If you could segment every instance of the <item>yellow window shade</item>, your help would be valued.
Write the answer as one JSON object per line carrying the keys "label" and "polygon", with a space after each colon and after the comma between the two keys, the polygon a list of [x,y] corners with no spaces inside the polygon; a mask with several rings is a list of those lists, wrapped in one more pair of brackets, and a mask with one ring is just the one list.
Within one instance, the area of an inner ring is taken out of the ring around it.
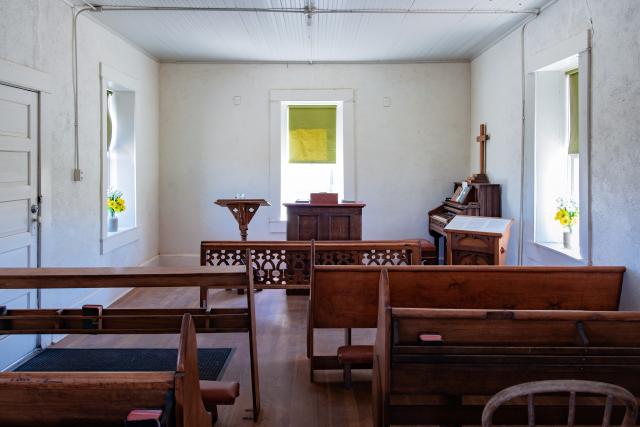
{"label": "yellow window shade", "polygon": [[328,105],[290,105],[289,110],[289,163],[336,163],[336,106]]}

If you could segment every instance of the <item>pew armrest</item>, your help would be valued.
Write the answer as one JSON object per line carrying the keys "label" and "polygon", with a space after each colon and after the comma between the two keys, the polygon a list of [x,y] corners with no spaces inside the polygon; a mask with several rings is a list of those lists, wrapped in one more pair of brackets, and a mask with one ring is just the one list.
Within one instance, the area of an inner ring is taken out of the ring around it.
{"label": "pew armrest", "polygon": [[350,364],[348,365],[363,364],[371,364],[373,361],[373,346],[369,345],[351,345],[349,346],[342,346],[338,348],[337,354],[338,360],[341,365]]}
{"label": "pew armrest", "polygon": [[239,396],[239,382],[210,381],[200,380],[200,389],[204,406],[209,411],[217,405],[232,405],[235,403],[235,399]]}

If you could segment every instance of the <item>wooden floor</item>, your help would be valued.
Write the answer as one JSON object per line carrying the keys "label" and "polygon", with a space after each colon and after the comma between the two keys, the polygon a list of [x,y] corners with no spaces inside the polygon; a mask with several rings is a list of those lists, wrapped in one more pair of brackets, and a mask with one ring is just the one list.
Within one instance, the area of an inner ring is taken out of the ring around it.
{"label": "wooden floor", "polygon": [[[328,371],[316,373],[316,383],[310,383],[308,360],[306,356],[306,329],[308,296],[286,296],[283,290],[266,290],[256,294],[259,366],[262,407],[261,417],[257,423],[243,419],[245,415],[245,410],[251,407],[249,358],[247,334],[198,334],[198,342],[200,348],[223,347],[234,347],[235,352],[221,379],[241,381],[240,397],[232,407],[220,406],[220,418],[216,426],[256,425],[265,426],[372,426],[371,409],[370,370],[354,371],[354,384],[352,390],[345,390],[341,384],[341,371]],[[111,307],[126,308],[197,307],[198,289],[148,288],[133,290]],[[164,348],[177,346],[176,335],[112,335],[108,336],[70,336],[61,341],[56,347],[81,347]],[[330,331],[316,333],[317,354],[334,354],[344,338],[343,331]],[[217,291],[210,292],[210,303],[217,307],[237,307],[246,305],[246,297],[237,295],[234,291]],[[354,331],[354,343],[373,343],[373,331]]]}

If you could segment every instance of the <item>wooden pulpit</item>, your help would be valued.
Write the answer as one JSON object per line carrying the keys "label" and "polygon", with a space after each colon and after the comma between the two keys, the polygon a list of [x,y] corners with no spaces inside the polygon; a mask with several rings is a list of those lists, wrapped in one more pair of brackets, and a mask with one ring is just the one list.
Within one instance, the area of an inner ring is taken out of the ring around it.
{"label": "wooden pulpit", "polygon": [[362,210],[366,205],[362,203],[342,203],[330,204],[308,203],[285,203],[284,205],[287,209],[287,240],[362,240]]}

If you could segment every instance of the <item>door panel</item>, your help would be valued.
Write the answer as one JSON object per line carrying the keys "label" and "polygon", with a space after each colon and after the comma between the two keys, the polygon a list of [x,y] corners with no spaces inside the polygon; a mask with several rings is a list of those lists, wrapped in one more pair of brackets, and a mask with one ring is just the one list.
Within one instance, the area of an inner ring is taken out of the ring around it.
{"label": "door panel", "polygon": [[[37,249],[38,245],[37,214],[31,213],[31,207],[38,204],[37,158],[38,140],[38,98],[36,93],[11,87],[0,85],[0,267],[37,267]],[[36,345],[36,337],[32,335],[0,336],[0,370],[33,351]],[[12,308],[33,308],[37,307],[35,290],[0,290],[0,304]]]}

